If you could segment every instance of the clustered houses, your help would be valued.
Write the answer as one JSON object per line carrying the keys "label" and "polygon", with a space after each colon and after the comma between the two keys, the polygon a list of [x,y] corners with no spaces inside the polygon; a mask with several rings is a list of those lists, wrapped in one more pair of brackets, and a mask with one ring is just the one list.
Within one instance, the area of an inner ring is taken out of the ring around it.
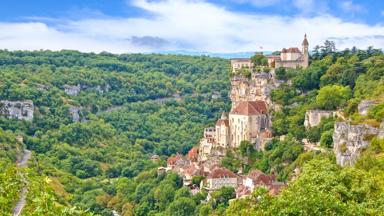
{"label": "clustered houses", "polygon": [[[274,68],[278,68],[282,67],[287,68],[296,68],[298,67],[307,68],[309,64],[309,54],[308,49],[309,45],[306,34],[304,35],[304,39],[302,43],[302,49],[295,47],[287,48],[283,48],[278,56],[273,55],[267,56],[268,60],[269,67]],[[239,69],[244,68],[252,68],[253,64],[249,58],[234,58],[236,59],[231,59],[231,63],[233,72]]]}
{"label": "clustered houses", "polygon": [[[231,82],[231,87],[230,97],[232,104],[229,114],[224,111],[214,127],[204,128],[203,137],[200,141],[197,147],[192,148],[187,155],[178,155],[168,158],[167,167],[160,167],[159,172],[173,171],[179,174],[183,179],[185,186],[190,186],[194,191],[197,188],[204,189],[209,192],[214,191],[222,187],[234,187],[236,191],[236,197],[239,198],[249,195],[258,187],[266,187],[271,195],[277,194],[282,188],[286,186],[285,183],[277,182],[274,175],[267,175],[258,170],[254,170],[245,175],[238,173],[234,173],[226,168],[220,167],[222,158],[226,155],[228,151],[239,147],[243,141],[248,141],[258,150],[264,150],[264,145],[272,139],[271,124],[271,119],[269,113],[269,108],[274,106],[271,101],[270,96],[270,91],[279,85],[279,81],[274,78],[273,73],[265,72],[253,72],[249,78],[235,72],[243,67],[250,68],[254,67],[249,59],[231,59],[233,75]],[[306,68],[308,65],[308,42],[305,35],[302,45],[302,51],[296,48],[283,49],[280,56],[268,56],[269,65],[272,69],[280,67],[292,68],[301,67]],[[193,185],[193,179],[196,175],[205,178],[199,185]]]}

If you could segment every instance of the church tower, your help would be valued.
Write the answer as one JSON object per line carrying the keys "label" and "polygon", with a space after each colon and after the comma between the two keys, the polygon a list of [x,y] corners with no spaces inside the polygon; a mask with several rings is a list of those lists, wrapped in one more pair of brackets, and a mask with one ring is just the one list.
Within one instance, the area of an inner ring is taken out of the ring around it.
{"label": "church tower", "polygon": [[221,118],[217,121],[216,128],[216,136],[217,144],[220,146],[225,148],[228,147],[229,143],[229,138],[230,134],[229,127],[229,121],[226,113],[224,112],[223,111]]}
{"label": "church tower", "polygon": [[305,33],[304,38],[304,39],[302,43],[302,47],[303,61],[303,68],[307,68],[309,64],[309,53],[308,48],[309,44],[307,39],[307,35]]}

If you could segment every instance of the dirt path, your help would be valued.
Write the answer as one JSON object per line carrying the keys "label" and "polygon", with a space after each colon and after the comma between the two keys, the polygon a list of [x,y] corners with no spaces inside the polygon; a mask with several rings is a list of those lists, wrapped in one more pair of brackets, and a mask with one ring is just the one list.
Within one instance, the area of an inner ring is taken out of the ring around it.
{"label": "dirt path", "polygon": [[[23,188],[20,194],[20,198],[17,203],[13,211],[13,216],[19,216],[26,203],[26,198],[28,190],[27,187],[28,181],[24,174],[21,175],[22,180],[26,186]],[[27,167],[27,163],[31,157],[31,151],[27,150],[24,150],[23,158],[22,159],[17,165],[22,168],[23,168]]]}

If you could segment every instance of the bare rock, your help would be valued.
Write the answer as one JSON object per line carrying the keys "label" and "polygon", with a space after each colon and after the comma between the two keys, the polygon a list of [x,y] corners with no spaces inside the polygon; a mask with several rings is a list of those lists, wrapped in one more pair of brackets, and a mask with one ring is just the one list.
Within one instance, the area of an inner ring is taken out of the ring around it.
{"label": "bare rock", "polygon": [[63,86],[64,88],[65,93],[72,96],[75,96],[79,94],[81,90],[81,86],[79,84],[77,85],[65,85]]}
{"label": "bare rock", "polygon": [[12,118],[20,120],[31,121],[33,120],[34,114],[34,106],[32,101],[31,100],[21,101],[14,101],[2,100],[4,101],[0,101],[0,116],[4,116],[8,118]]}
{"label": "bare rock", "polygon": [[358,111],[360,115],[366,116],[368,114],[368,110],[373,106],[379,103],[377,101],[369,100],[365,100],[361,101],[358,105]]}
{"label": "bare rock", "polygon": [[367,125],[352,125],[346,122],[336,122],[334,129],[333,139],[334,145],[333,150],[336,156],[337,165],[338,164],[341,166],[353,166],[356,162],[360,155],[361,150],[368,147],[370,144],[369,137],[378,135],[380,129]]}

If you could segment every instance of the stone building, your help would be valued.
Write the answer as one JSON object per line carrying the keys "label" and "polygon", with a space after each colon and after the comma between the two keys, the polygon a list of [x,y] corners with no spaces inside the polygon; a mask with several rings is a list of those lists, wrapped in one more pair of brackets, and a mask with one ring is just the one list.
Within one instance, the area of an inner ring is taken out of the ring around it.
{"label": "stone building", "polygon": [[304,39],[302,43],[302,49],[300,50],[299,48],[295,47],[288,48],[283,48],[280,54],[280,56],[272,56],[268,57],[268,61],[270,65],[270,66],[274,65],[274,68],[278,68],[282,67],[287,68],[296,68],[298,67],[307,68],[309,64],[309,55],[308,48],[309,44],[305,33],[304,38]]}
{"label": "stone building", "polygon": [[241,141],[246,140],[254,144],[260,136],[261,132],[269,127],[269,120],[267,106],[265,102],[261,101],[244,101],[246,102],[241,102],[231,111],[229,115],[230,139],[230,146],[233,148],[239,148]]}
{"label": "stone building", "polygon": [[229,146],[230,137],[229,120],[226,114],[226,113],[223,112],[221,118],[217,121],[216,126],[216,135],[217,139],[216,141],[219,146],[226,148]]}
{"label": "stone building", "polygon": [[210,172],[205,181],[203,181],[204,187],[206,189],[209,191],[220,189],[222,187],[231,187],[236,188],[238,185],[238,176],[229,170],[225,168],[217,167]]}
{"label": "stone building", "polygon": [[233,73],[242,68],[252,68],[253,66],[253,65],[250,58],[234,58],[230,60],[232,68],[232,71]]}
{"label": "stone building", "polygon": [[[267,56],[268,60],[269,67],[274,68],[278,68],[282,67],[287,68],[292,68],[294,69],[298,67],[307,68],[309,65],[309,53],[308,49],[309,45],[306,34],[305,35],[301,45],[301,50],[297,47],[283,48],[278,56],[275,55]],[[249,58],[235,58],[231,60],[231,64],[233,73],[242,68],[252,68],[253,64]]]}
{"label": "stone building", "polygon": [[325,118],[335,117],[336,115],[336,111],[320,110],[307,110],[305,114],[305,118],[304,125],[307,129],[315,126],[319,125],[322,119]]}

